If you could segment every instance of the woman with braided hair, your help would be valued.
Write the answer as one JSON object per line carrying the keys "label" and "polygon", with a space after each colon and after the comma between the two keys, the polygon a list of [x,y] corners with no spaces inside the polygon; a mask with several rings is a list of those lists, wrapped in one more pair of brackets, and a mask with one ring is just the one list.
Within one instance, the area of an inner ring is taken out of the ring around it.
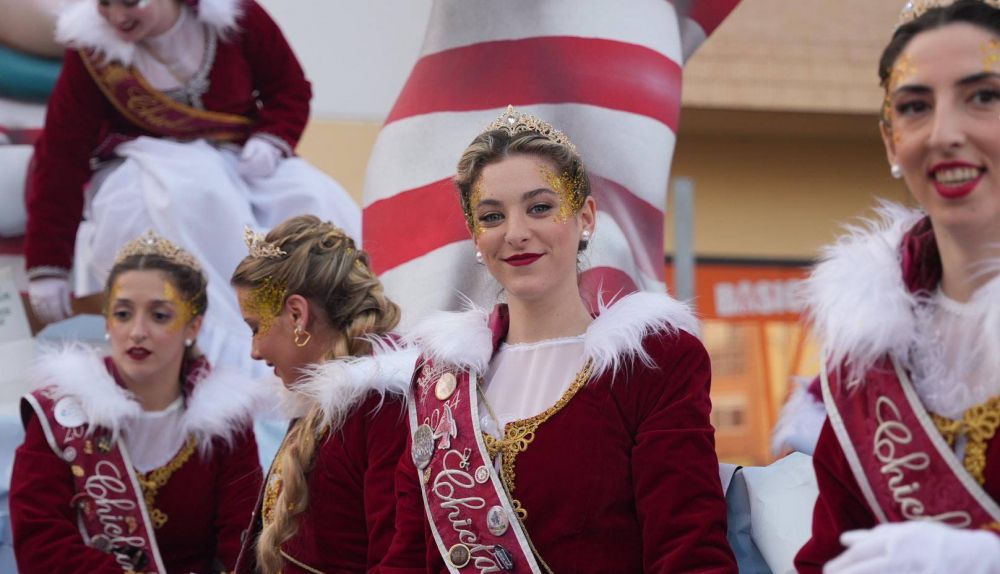
{"label": "woman with braided hair", "polygon": [[120,574],[127,572],[174,574],[230,572],[234,566],[262,477],[251,423],[261,395],[240,375],[211,369],[196,345],[207,304],[206,279],[198,262],[187,252],[151,232],[125,245],[113,266],[105,288],[108,353],[79,346],[44,352],[31,372],[38,389],[23,398],[22,413],[27,435],[16,453],[10,492],[10,507],[17,564],[21,574]]}
{"label": "woman with braided hair", "polygon": [[384,295],[379,280],[372,271],[367,257],[342,230],[313,216],[298,216],[283,222],[264,237],[247,231],[248,256],[239,264],[232,279],[245,320],[253,332],[252,358],[266,361],[283,384],[283,398],[293,420],[269,472],[236,571],[242,574],[365,572],[377,566],[393,537],[395,509],[393,475],[406,439],[403,399],[417,354],[395,348],[390,335],[399,320],[400,309]]}

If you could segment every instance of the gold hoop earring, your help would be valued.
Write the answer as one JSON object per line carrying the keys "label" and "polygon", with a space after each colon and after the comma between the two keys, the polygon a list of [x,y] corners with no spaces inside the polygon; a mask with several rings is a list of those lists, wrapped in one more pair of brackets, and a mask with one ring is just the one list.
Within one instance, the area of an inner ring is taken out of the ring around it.
{"label": "gold hoop earring", "polygon": [[[296,346],[301,348],[306,346],[309,342],[311,338],[311,333],[302,329],[301,325],[296,325],[296,326],[293,332],[293,341]],[[304,340],[299,340],[303,335],[305,336]]]}

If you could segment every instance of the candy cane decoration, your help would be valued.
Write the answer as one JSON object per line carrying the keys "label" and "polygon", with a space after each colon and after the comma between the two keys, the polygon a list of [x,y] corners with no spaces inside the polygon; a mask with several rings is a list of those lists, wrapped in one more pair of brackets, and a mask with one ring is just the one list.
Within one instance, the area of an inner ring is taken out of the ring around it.
{"label": "candy cane decoration", "polygon": [[479,305],[492,306],[499,290],[475,264],[472,245],[451,179],[463,148],[509,104],[546,120],[571,137],[587,164],[599,210],[596,234],[584,258],[583,291],[591,299],[599,288],[606,297],[638,290],[665,291],[663,271],[663,232],[667,185],[679,116],[682,63],[739,1],[687,2],[682,11],[664,0],[592,0],[584,4],[571,0],[495,2],[490,0],[435,0],[422,52],[377,139],[367,170],[364,194],[364,244],[391,297],[406,310],[405,324],[410,324],[430,310],[461,308],[466,295]]}

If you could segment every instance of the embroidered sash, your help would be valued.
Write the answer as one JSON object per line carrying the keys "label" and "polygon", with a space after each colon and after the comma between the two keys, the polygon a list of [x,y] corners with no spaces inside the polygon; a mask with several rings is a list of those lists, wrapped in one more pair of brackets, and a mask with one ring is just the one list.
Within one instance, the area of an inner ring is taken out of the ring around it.
{"label": "embroidered sash", "polygon": [[118,63],[102,63],[94,53],[81,50],[80,55],[85,66],[97,85],[116,109],[134,125],[157,136],[188,140],[203,138],[218,141],[232,141],[241,142],[248,138],[254,123],[248,118],[239,115],[201,110],[175,101],[151,86],[141,74]]}
{"label": "embroidered sash", "polygon": [[864,380],[850,390],[836,375],[832,381],[824,366],[821,375],[822,391],[830,422],[866,501],[880,523],[913,520],[932,520],[962,528],[999,530],[1000,522],[1000,507],[968,473],[937,430],[904,371],[894,359],[886,358],[867,371]]}
{"label": "embroidered sash", "polygon": [[520,522],[516,518],[509,498],[487,454],[480,428],[475,374],[437,367],[430,361],[425,361],[419,370],[413,390],[414,400],[408,401],[412,446],[411,454],[417,470],[425,507],[435,542],[450,572],[518,572],[540,574],[541,570]]}
{"label": "embroidered sash", "polygon": [[124,573],[166,574],[156,541],[151,521],[126,448],[105,429],[88,429],[84,412],[75,397],[64,397],[55,402],[48,389],[42,389],[25,396],[22,403],[22,413],[29,404],[38,417],[47,440],[54,453],[69,464],[74,478],[75,494],[70,503],[76,507],[79,530],[85,544],[113,555]]}

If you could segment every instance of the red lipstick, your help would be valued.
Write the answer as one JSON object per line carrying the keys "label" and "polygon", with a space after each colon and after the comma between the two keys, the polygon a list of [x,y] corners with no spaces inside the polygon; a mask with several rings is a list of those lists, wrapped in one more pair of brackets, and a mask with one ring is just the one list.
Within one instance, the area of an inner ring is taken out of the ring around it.
{"label": "red lipstick", "polygon": [[[932,167],[928,174],[932,184],[939,195],[947,199],[959,199],[971,193],[983,178],[985,170],[975,165],[964,162],[953,161],[939,163]],[[939,174],[944,171],[951,171],[952,181],[939,181]]]}
{"label": "red lipstick", "polygon": [[132,347],[127,350],[126,353],[130,358],[136,361],[142,361],[152,354],[152,352],[144,348],[140,347]]}
{"label": "red lipstick", "polygon": [[526,266],[532,264],[543,256],[543,254],[537,253],[524,253],[518,254],[502,259],[508,264],[514,266]]}

